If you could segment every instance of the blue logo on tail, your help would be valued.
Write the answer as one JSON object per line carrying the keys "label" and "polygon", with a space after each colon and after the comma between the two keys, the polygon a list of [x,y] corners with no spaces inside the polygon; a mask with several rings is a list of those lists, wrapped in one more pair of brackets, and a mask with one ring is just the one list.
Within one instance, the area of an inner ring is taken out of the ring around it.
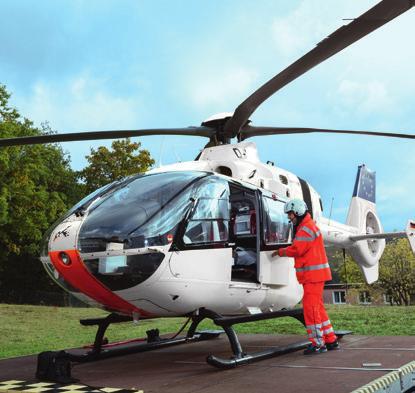
{"label": "blue logo on tail", "polygon": [[354,189],[353,196],[354,197],[356,196],[374,203],[376,203],[376,172],[370,170],[363,164],[358,167],[358,170]]}

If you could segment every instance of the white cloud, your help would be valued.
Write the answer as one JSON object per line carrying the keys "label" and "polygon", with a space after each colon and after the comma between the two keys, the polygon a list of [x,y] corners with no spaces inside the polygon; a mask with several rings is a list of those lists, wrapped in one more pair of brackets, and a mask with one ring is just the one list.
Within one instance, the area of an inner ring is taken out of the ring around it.
{"label": "white cloud", "polygon": [[321,2],[307,0],[303,0],[290,13],[274,19],[272,26],[272,32],[275,44],[277,49],[282,55],[289,56],[310,50],[319,42],[323,40],[325,37],[344,24],[350,23],[341,19],[355,17],[369,8],[373,1],[360,1],[358,5],[352,4],[348,1],[342,0],[337,0],[334,8],[333,2]]}
{"label": "white cloud", "polygon": [[256,73],[246,68],[240,67],[229,67],[219,70],[213,70],[208,76],[204,76],[202,71],[194,70],[192,75],[187,77],[190,79],[188,86],[188,94],[192,103],[197,107],[202,108],[209,108],[210,106],[221,107],[223,111],[228,109],[229,104],[234,97],[244,97],[248,91],[252,90],[257,77]]}
{"label": "white cloud", "polygon": [[411,196],[415,194],[415,162],[403,162],[400,166],[405,168],[405,170],[401,170],[394,176],[379,184],[377,193],[379,203],[384,204],[382,205],[398,208],[409,207],[413,208],[414,202]]}
{"label": "white cloud", "polygon": [[312,46],[322,38],[322,24],[318,18],[309,17],[315,13],[311,2],[301,2],[298,8],[295,9],[291,14],[283,16],[274,20],[272,26],[272,33],[277,50],[282,54],[288,56],[295,54],[308,47],[312,48]]}
{"label": "white cloud", "polygon": [[80,76],[71,81],[70,86],[70,90],[74,97],[79,98],[77,99],[82,99],[82,97],[85,93],[85,88],[87,84],[87,80],[84,76]]}
{"label": "white cloud", "polygon": [[[144,104],[139,96],[118,95],[112,92],[108,81],[104,79],[94,78],[86,72],[77,75],[58,82],[54,81],[39,80],[35,81],[26,95],[19,98],[16,102],[19,112],[34,122],[35,126],[47,121],[52,129],[59,133],[125,129],[133,129],[138,127],[143,121],[145,111]],[[91,146],[101,145],[110,146],[111,140],[102,140],[87,142],[72,142],[63,145],[64,149],[69,152],[74,169],[81,169],[86,163],[85,157],[90,151]]]}
{"label": "white cloud", "polygon": [[[404,76],[412,73],[409,69],[415,60],[415,52],[412,48],[410,38],[413,34],[414,10],[411,10],[370,34],[316,67],[313,71],[299,78],[299,84],[306,92],[318,90],[315,95],[323,101],[324,117],[336,116],[340,119],[350,117],[350,113],[362,116],[379,114],[379,119],[385,119],[391,114],[395,119],[405,111],[409,112],[412,105],[408,104],[413,100],[413,91],[415,80]],[[289,63],[301,56],[342,25],[350,23],[341,19],[356,17],[375,5],[376,1],[369,0],[356,2],[338,0],[335,8],[332,3],[312,0],[302,0],[288,12],[277,17],[271,26],[278,55],[289,59]],[[290,86],[291,91],[297,87],[295,83]],[[330,114],[326,109],[333,110]]]}
{"label": "white cloud", "polygon": [[346,79],[339,83],[336,94],[338,105],[363,113],[368,113],[389,111],[394,105],[393,100],[389,93],[385,84],[377,80],[362,82]]}
{"label": "white cloud", "polygon": [[19,105],[23,113],[38,124],[47,120],[53,128],[61,132],[80,131],[93,129],[97,130],[104,129],[130,127],[138,124],[139,113],[143,103],[138,97],[116,96],[107,89],[105,80],[95,79],[87,74],[82,74],[61,83],[38,81],[32,86],[31,93],[23,99]]}
{"label": "white cloud", "polygon": [[398,229],[399,230],[403,229],[407,219],[411,219],[415,218],[414,204],[413,195],[415,195],[415,159],[412,158],[414,149],[409,147],[400,156],[394,155],[387,157],[391,162],[400,163],[397,170],[390,170],[385,180],[378,183],[377,195],[379,214],[386,224],[390,222],[394,224],[388,224],[390,230]]}

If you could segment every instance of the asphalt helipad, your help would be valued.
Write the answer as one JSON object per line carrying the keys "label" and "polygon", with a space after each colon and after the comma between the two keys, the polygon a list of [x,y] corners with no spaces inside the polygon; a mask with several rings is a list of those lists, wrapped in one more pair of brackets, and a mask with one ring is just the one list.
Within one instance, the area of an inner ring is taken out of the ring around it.
{"label": "asphalt helipad", "polygon": [[[415,384],[415,365],[406,368],[404,372],[399,369],[415,360],[415,336],[374,337],[350,335],[343,338],[341,349],[309,357],[300,352],[296,352],[227,370],[218,370],[208,365],[205,360],[209,353],[229,358],[230,354],[227,338],[223,334],[219,339],[186,344],[83,364],[75,364],[72,369],[72,377],[79,379],[80,384],[98,387],[141,390],[145,392],[193,393],[234,392],[242,393],[255,392],[308,392],[330,392],[343,393],[350,392],[390,373],[396,371],[398,377],[406,374],[405,391],[408,387],[408,378]],[[12,380],[35,382],[36,356],[0,360],[0,382]],[[288,335],[240,335],[241,344],[246,352],[254,352],[273,346],[286,345],[303,339],[303,337]]]}

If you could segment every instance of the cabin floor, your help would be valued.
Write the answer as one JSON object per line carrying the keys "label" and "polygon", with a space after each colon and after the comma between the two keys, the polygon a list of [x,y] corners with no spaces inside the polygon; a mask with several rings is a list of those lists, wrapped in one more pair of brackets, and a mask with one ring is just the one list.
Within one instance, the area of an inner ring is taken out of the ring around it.
{"label": "cabin floor", "polygon": [[[155,392],[183,393],[252,392],[320,392],[350,392],[398,368],[415,360],[415,336],[376,337],[348,335],[344,337],[341,343],[341,349],[317,355],[305,356],[300,351],[242,366],[229,370],[218,370],[208,365],[205,360],[209,353],[229,358],[228,342],[225,335],[221,335],[219,339],[186,344],[83,364],[76,364],[72,369],[72,377],[79,379],[80,384],[103,387],[142,390],[146,393]],[[36,367],[36,355],[0,360],[0,392],[2,391],[1,382],[13,380],[38,382],[34,378]],[[287,335],[259,335],[240,335],[240,340],[245,352],[256,352],[271,346],[285,345],[303,340],[303,336]],[[362,365],[370,363],[378,364],[375,369]],[[47,388],[25,391],[47,392]],[[415,386],[415,371],[411,378]],[[117,392],[113,389],[103,389],[107,392]],[[79,388],[68,389],[72,392]]]}

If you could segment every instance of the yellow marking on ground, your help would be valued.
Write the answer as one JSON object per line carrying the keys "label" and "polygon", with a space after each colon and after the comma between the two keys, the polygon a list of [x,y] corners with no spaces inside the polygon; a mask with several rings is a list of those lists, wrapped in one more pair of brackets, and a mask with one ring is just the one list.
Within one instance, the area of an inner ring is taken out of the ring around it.
{"label": "yellow marking on ground", "polygon": [[78,389],[74,390],[66,390],[63,392],[68,393],[85,393],[89,391],[90,390],[83,390]]}
{"label": "yellow marking on ground", "polygon": [[32,387],[45,387],[55,385],[55,383],[51,383],[41,382],[40,383],[36,383],[27,385],[27,386]]}
{"label": "yellow marking on ground", "polygon": [[21,385],[17,385],[11,384],[5,385],[1,384],[0,386],[0,390],[1,392],[15,389],[21,387]]}

